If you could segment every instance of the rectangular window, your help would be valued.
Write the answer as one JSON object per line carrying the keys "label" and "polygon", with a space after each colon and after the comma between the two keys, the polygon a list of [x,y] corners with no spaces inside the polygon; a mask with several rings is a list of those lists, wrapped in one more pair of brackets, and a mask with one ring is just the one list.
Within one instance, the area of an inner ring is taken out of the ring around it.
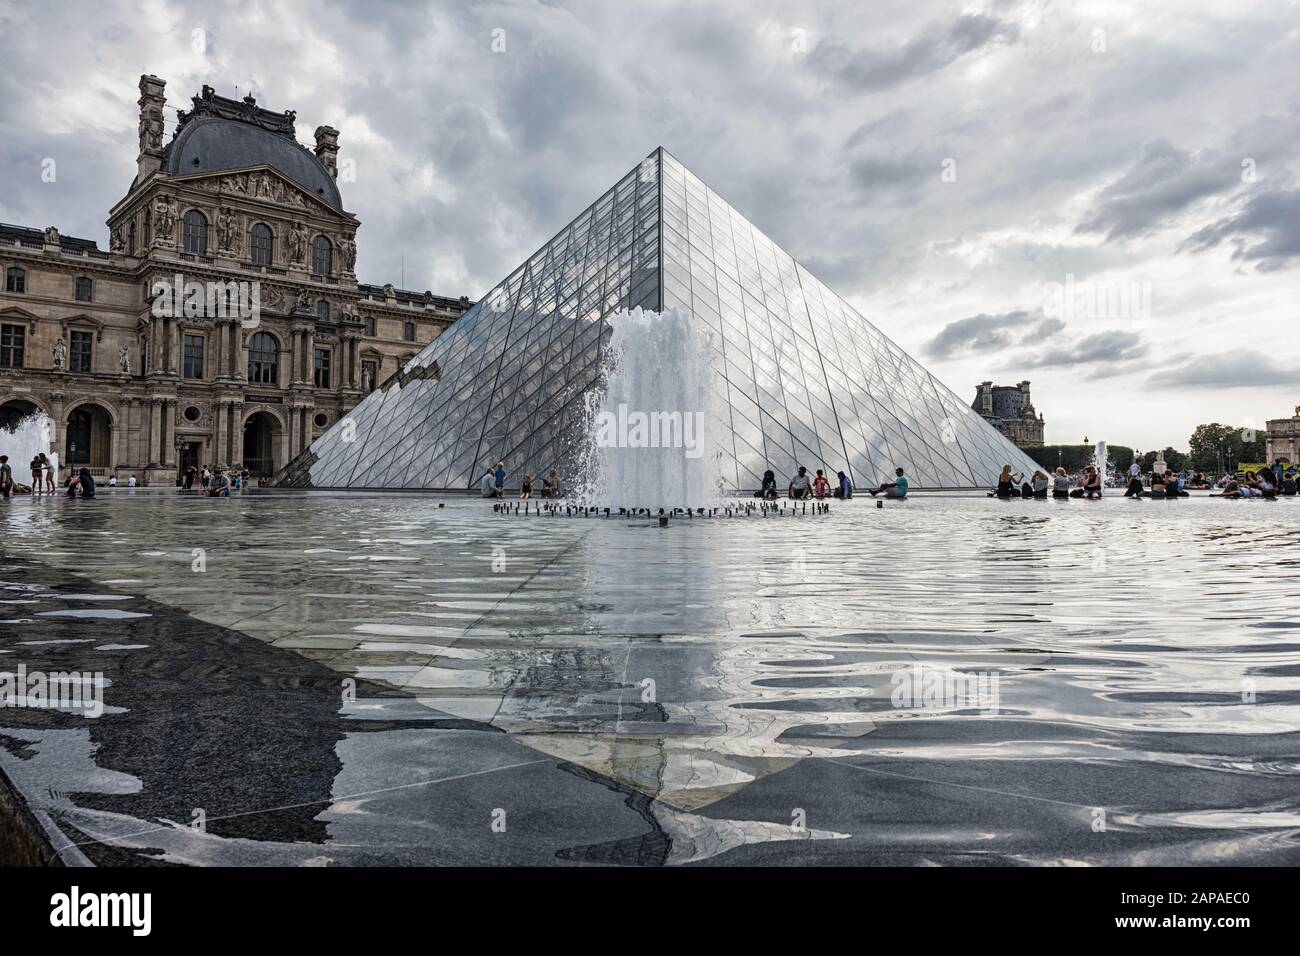
{"label": "rectangular window", "polygon": [[315,388],[330,388],[330,375],[331,353],[329,349],[319,349],[314,349],[314,373],[313,377]]}
{"label": "rectangular window", "polygon": [[414,322],[410,321],[406,321],[404,324],[404,337],[406,341],[415,341],[416,337],[416,327]]}
{"label": "rectangular window", "polygon": [[374,391],[377,385],[377,379],[378,371],[376,362],[372,360],[363,360],[362,365],[362,387],[364,392],[367,393]]}
{"label": "rectangular window", "polygon": [[92,345],[93,333],[84,331],[73,331],[71,335],[70,350],[70,370],[74,372],[89,372],[93,371],[92,352]]}
{"label": "rectangular window", "polygon": [[376,333],[376,328],[374,316],[367,316],[363,318],[364,326],[364,335],[373,337]]}
{"label": "rectangular window", "polygon": [[78,301],[88,302],[92,301],[92,280],[87,277],[77,277],[75,280],[75,299]]}
{"label": "rectangular window", "polygon": [[0,327],[0,367],[13,368],[20,368],[24,367],[25,334],[26,330],[24,326],[6,324]]}
{"label": "rectangular window", "polygon": [[205,336],[185,334],[183,341],[183,376],[188,379],[201,379],[205,378],[204,357]]}

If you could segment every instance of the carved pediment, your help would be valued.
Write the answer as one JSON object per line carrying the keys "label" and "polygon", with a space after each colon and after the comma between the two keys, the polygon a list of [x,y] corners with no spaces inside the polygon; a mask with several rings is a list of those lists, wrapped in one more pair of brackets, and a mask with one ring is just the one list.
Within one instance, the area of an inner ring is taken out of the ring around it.
{"label": "carved pediment", "polygon": [[246,169],[197,175],[178,179],[188,185],[212,192],[235,195],[242,198],[315,213],[338,214],[342,212],[306,190],[298,184],[271,167],[263,165]]}

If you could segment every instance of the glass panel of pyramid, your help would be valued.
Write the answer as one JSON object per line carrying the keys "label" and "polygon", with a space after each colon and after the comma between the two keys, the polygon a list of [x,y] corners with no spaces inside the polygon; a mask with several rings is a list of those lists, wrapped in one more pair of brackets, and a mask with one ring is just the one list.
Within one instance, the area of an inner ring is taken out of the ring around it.
{"label": "glass panel of pyramid", "polygon": [[461,490],[474,487],[485,470],[504,460],[512,487],[526,471],[538,481],[553,467],[569,478],[581,444],[583,396],[601,381],[602,353],[611,337],[607,317],[621,309],[680,307],[711,329],[728,421],[723,421],[723,477],[733,491],[757,490],[764,470],[774,470],[782,487],[800,464],[832,475],[843,469],[859,487],[873,487],[904,466],[914,488],[991,487],[1004,463],[1029,474],[1037,465],[834,292],[824,285],[663,149],[657,149],[320,438],[286,469],[282,484],[320,488]]}

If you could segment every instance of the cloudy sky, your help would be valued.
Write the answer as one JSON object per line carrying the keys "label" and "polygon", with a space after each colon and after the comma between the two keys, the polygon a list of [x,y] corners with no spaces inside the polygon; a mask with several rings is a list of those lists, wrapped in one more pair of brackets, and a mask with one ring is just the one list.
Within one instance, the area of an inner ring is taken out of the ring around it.
{"label": "cloudy sky", "polygon": [[[226,95],[254,93],[264,107],[296,110],[301,142],[321,123],[341,129],[341,158],[355,159],[356,181],[342,185],[345,205],[362,219],[358,271],[363,281],[401,283],[412,289],[478,297],[658,144],[665,147],[966,399],[982,379],[1009,384],[1029,378],[1051,442],[1104,438],[1115,444],[1184,446],[1195,423],[1212,420],[1259,424],[1300,404],[1300,100],[1300,6],[1295,2],[917,2],[537,2],[168,2],[0,3],[0,219],[108,242],[104,217],[134,176],[139,74],[165,78],[170,107],[185,108],[204,82]],[[57,182],[41,182],[43,158],[57,159]]]}

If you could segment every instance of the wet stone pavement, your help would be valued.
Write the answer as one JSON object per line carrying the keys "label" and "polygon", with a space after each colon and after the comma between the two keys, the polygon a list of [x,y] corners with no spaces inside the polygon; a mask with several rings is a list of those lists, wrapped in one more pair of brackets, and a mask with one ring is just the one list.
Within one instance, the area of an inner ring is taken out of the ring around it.
{"label": "wet stone pavement", "polygon": [[[662,530],[643,521],[496,517],[480,502],[387,496],[248,497],[234,500],[107,496],[97,502],[19,501],[0,513],[0,672],[103,674],[103,714],[0,706],[0,770],[66,862],[247,865],[1272,864],[1300,863],[1300,575],[1293,557],[1300,512],[1295,502],[1050,503],[924,498],[876,511],[868,498],[824,516],[681,523]],[[922,693],[923,674],[985,675],[980,700]],[[1144,541],[1169,543],[1154,579]],[[897,696],[916,677],[915,699]]]}

